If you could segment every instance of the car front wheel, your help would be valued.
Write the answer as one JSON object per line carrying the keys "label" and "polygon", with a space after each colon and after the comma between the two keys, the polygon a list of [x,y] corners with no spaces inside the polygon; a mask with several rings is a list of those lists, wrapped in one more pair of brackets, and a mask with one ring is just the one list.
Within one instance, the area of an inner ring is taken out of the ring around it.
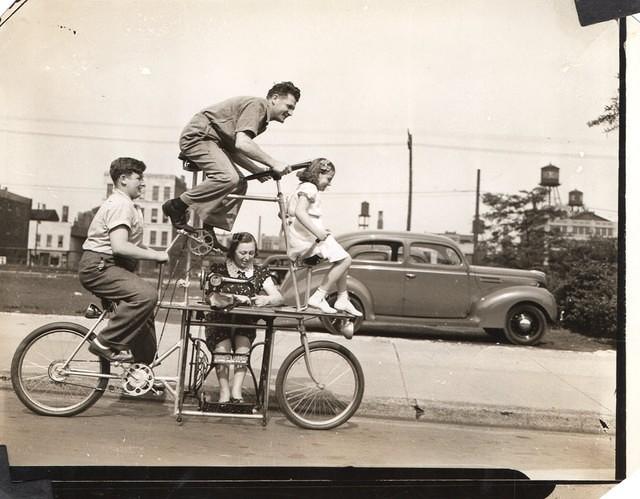
{"label": "car front wheel", "polygon": [[544,314],[538,307],[528,304],[520,304],[511,308],[507,315],[504,333],[508,341],[514,344],[531,346],[538,344],[546,333],[548,328],[546,318]]}

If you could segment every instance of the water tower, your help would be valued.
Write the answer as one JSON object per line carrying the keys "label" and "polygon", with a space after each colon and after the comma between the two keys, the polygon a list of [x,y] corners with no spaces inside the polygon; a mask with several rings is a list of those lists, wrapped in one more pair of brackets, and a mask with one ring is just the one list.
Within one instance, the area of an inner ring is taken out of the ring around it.
{"label": "water tower", "polygon": [[561,205],[561,202],[559,190],[559,168],[549,163],[548,165],[541,168],[541,176],[540,185],[547,191],[548,197],[548,204],[557,206]]}
{"label": "water tower", "polygon": [[583,192],[576,189],[569,192],[569,200],[568,204],[572,213],[577,212],[584,211]]}
{"label": "water tower", "polygon": [[369,202],[365,201],[361,203],[361,212],[358,217],[358,227],[361,229],[367,229],[369,225],[369,217],[370,219],[369,210]]}

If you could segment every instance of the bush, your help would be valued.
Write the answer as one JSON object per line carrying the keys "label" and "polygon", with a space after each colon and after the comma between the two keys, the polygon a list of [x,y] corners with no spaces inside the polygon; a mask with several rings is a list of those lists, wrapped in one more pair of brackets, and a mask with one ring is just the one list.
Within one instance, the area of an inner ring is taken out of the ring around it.
{"label": "bush", "polygon": [[617,244],[615,240],[594,239],[586,242],[568,241],[565,248],[555,250],[549,262],[549,273],[553,291],[559,306],[565,311],[564,324],[569,329],[589,336],[598,337],[615,338],[617,331]]}

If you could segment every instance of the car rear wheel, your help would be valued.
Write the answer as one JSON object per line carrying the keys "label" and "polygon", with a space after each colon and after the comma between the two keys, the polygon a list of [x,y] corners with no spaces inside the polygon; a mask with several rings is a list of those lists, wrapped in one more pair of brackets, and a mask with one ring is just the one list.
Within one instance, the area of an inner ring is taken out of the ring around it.
{"label": "car rear wheel", "polygon": [[508,341],[514,344],[521,345],[534,345],[538,344],[546,333],[548,328],[546,318],[544,314],[538,307],[528,304],[520,304],[511,308],[507,315],[504,333]]}
{"label": "car rear wheel", "polygon": [[[325,316],[324,315],[321,319],[323,326],[329,333],[339,335],[343,334],[340,331],[343,321],[339,319],[335,319]],[[364,308],[360,300],[353,294],[349,293],[350,300],[356,309],[364,314]],[[355,334],[360,328],[363,321],[363,317],[353,318],[353,328]],[[327,297],[327,301],[331,306],[335,303],[337,296],[336,292]]]}

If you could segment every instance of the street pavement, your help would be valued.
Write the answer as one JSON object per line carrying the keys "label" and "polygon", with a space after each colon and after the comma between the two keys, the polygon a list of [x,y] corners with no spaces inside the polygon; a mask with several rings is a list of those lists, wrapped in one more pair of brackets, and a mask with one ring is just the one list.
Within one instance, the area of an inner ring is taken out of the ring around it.
{"label": "street pavement", "polygon": [[[311,340],[330,339],[344,345],[354,353],[360,362],[365,376],[365,394],[357,415],[361,417],[397,418],[433,422],[510,427],[592,433],[615,433],[616,356],[614,351],[580,352],[541,349],[488,343],[483,344],[433,340],[392,338],[356,335],[351,341],[324,333],[310,333]],[[76,322],[88,326],[93,322],[82,317],[12,313],[0,313],[0,387],[9,388],[11,358],[18,344],[30,331],[49,322],[62,321]],[[272,389],[277,369],[286,355],[300,344],[297,332],[276,332],[273,362]],[[162,336],[160,350],[167,349],[178,340],[179,325],[157,323],[157,334]],[[157,374],[175,375],[177,358],[174,353],[159,369]]]}

